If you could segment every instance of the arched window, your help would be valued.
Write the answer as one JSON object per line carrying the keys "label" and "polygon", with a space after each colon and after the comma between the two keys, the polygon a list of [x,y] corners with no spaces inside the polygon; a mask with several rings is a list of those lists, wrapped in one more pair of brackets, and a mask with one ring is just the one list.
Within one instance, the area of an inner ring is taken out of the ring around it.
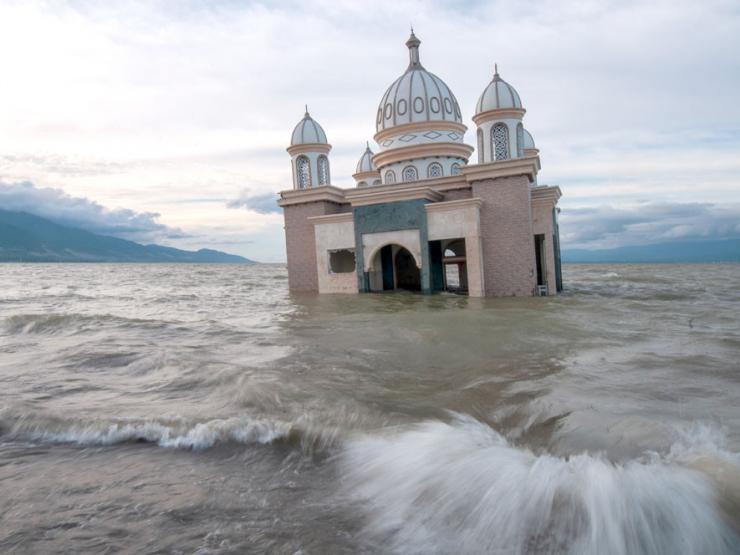
{"label": "arched window", "polygon": [[484,143],[483,130],[480,128],[478,128],[477,133],[477,140],[478,160],[479,165],[484,162]]}
{"label": "arched window", "polygon": [[492,160],[505,160],[510,158],[509,142],[508,129],[506,125],[502,123],[498,123],[491,129],[491,150],[494,155]]}
{"label": "arched window", "polygon": [[374,180],[372,184],[373,186],[377,186],[381,185],[381,181],[379,180]]}
{"label": "arched window", "polygon": [[385,174],[385,182],[386,184],[395,183],[396,181],[396,177],[395,173],[391,170],[387,170]]}
{"label": "arched window", "polygon": [[417,169],[413,166],[408,166],[403,169],[402,176],[403,182],[408,182],[417,181],[418,177]]}
{"label": "arched window", "polygon": [[357,185],[358,189],[359,188],[367,187],[368,184],[364,181],[360,181]]}
{"label": "arched window", "polygon": [[451,175],[460,175],[461,173],[461,168],[459,164],[457,163],[453,163],[451,167]]}
{"label": "arched window", "polygon": [[427,172],[427,178],[435,178],[443,176],[443,170],[442,165],[436,162],[432,162],[428,167]]}
{"label": "arched window", "polygon": [[302,189],[311,187],[311,181],[310,160],[305,156],[299,156],[296,160],[296,171],[298,188]]}
{"label": "arched window", "polygon": [[516,131],[517,137],[516,135],[517,143],[517,157],[524,157],[524,140],[523,127],[522,123],[518,123]]}
{"label": "arched window", "polygon": [[320,155],[317,160],[318,168],[318,179],[319,185],[328,185],[330,182],[329,166],[329,162],[326,156]]}

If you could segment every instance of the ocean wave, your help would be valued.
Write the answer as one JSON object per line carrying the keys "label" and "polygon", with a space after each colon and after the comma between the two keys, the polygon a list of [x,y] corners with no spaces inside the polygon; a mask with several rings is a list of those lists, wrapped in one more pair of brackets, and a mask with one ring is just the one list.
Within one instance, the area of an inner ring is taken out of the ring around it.
{"label": "ocean wave", "polygon": [[374,540],[399,553],[488,553],[611,554],[736,553],[740,544],[731,527],[723,520],[721,496],[736,495],[713,482],[712,469],[720,469],[726,483],[737,483],[740,467],[735,454],[725,452],[707,432],[698,441],[687,434],[668,455],[647,454],[645,458],[617,465],[598,455],[581,454],[565,458],[539,454],[512,445],[492,428],[471,418],[458,415],[452,423],[429,422],[388,435],[358,438],[347,442],[341,463],[349,492],[367,512],[368,524],[365,532]]}
{"label": "ocean wave", "polygon": [[52,313],[50,314],[17,314],[6,318],[3,322],[2,326],[5,332],[11,335],[22,334],[45,334],[52,335],[60,333],[72,333],[106,324],[112,324],[122,326],[134,325],[139,326],[145,325],[157,327],[161,327],[164,323],[157,321],[125,318],[108,314],[93,314],[89,315],[77,313],[70,313],[64,314]]}
{"label": "ocean wave", "polygon": [[225,418],[214,418],[200,421],[186,418],[164,418],[142,419],[128,418],[91,420],[83,418],[67,418],[47,414],[27,413],[6,409],[0,412],[0,439],[56,444],[71,444],[83,446],[105,446],[138,442],[149,443],[165,448],[204,450],[226,444],[263,445],[281,442],[295,445],[308,454],[326,453],[343,441],[344,429],[340,426],[323,425],[311,418],[303,416],[290,421],[282,421],[245,415]]}
{"label": "ocean wave", "polygon": [[103,446],[134,442],[145,442],[168,448],[203,450],[225,443],[252,444],[268,444],[277,440],[289,438],[294,432],[292,424],[245,417],[237,417],[197,422],[185,419],[160,419],[142,420],[130,419],[86,421],[39,415],[31,416],[16,416],[2,415],[0,419],[0,437],[6,439],[50,443],[65,443],[89,446]]}

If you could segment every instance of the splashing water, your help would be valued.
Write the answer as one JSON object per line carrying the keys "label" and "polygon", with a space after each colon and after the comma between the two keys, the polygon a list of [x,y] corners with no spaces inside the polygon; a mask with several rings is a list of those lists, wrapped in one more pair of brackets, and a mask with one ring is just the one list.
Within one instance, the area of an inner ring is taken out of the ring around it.
{"label": "splashing water", "polygon": [[404,294],[348,296],[290,295],[283,266],[37,265],[0,265],[0,553],[320,553],[343,554],[407,553],[596,554],[723,554],[740,552],[740,378],[740,273],[737,266],[565,266],[566,293],[556,298],[494,299]]}

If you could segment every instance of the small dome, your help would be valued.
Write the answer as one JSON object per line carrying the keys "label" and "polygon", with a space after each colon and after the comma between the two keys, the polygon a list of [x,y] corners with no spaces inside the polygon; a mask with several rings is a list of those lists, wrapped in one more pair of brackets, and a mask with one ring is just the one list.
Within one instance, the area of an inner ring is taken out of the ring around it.
{"label": "small dome", "polygon": [[519,95],[513,87],[500,78],[496,67],[493,79],[488,85],[480,96],[476,106],[476,114],[485,112],[496,109],[522,109],[522,104]]}
{"label": "small dome", "polygon": [[534,140],[531,134],[527,129],[523,129],[524,139],[524,148],[527,149],[534,149],[536,148]]}
{"label": "small dome", "polygon": [[373,162],[373,157],[374,153],[370,149],[368,144],[366,149],[357,164],[355,173],[372,172],[377,172],[378,170],[377,166]]}
{"label": "small dome", "polygon": [[303,119],[297,124],[293,131],[291,139],[291,146],[305,144],[328,144],[327,138],[325,133],[321,126],[310,116],[306,107],[306,112]]}
{"label": "small dome", "polygon": [[410,62],[406,71],[388,87],[379,104],[376,120],[376,131],[380,131],[404,124],[429,121],[449,121],[462,123],[462,115],[457,100],[447,85],[438,77],[425,69],[419,61],[419,46],[421,41],[412,33],[406,44],[409,49]]}

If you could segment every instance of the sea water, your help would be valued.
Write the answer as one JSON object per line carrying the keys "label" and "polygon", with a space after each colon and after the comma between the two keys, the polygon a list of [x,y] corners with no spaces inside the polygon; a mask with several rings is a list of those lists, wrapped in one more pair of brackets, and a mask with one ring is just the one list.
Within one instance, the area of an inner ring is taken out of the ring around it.
{"label": "sea water", "polygon": [[344,296],[293,295],[288,292],[285,266],[135,265],[1,265],[0,270],[0,553],[370,553],[727,554],[740,552],[740,265],[586,265],[564,267],[566,291],[556,298],[488,299],[403,293]]}

